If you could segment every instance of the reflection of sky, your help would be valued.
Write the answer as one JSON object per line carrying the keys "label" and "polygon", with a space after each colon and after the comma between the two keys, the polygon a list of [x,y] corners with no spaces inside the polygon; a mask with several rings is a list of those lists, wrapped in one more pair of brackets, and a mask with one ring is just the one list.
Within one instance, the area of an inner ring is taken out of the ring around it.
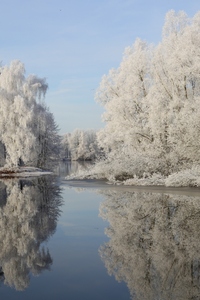
{"label": "reflection of sky", "polygon": [[0,286],[0,293],[1,299],[38,300],[48,299],[49,300],[67,300],[105,300],[109,299],[122,300],[130,299],[130,295],[125,283],[118,283],[114,278],[109,276],[105,267],[98,253],[99,246],[103,244],[109,239],[104,234],[104,229],[108,224],[98,217],[99,209],[99,204],[104,198],[89,191],[77,192],[71,189],[65,189],[63,192],[64,205],[62,207],[62,213],[59,219],[56,233],[52,236],[46,244],[53,260],[51,271],[45,271],[37,277],[32,276],[29,287],[24,292],[17,292],[13,289],[9,288],[4,285]]}
{"label": "reflection of sky", "polygon": [[98,215],[98,211],[99,205],[102,200],[102,196],[96,194],[91,192],[85,191],[80,194],[71,189],[67,189],[69,190],[64,190],[65,204],[63,208],[64,212],[59,220],[58,225],[58,230],[61,230],[67,236],[86,236],[90,237],[95,236],[102,236],[104,228],[107,226],[107,223],[102,221],[102,220]]}
{"label": "reflection of sky", "polygon": [[[63,212],[59,220],[56,238],[52,239],[49,244],[50,252],[54,259],[52,269],[53,273],[59,272],[59,281],[58,286],[62,300],[62,291],[66,293],[64,299],[77,300],[82,299],[87,300],[100,299],[117,299],[121,300],[130,298],[128,290],[124,283],[120,284],[115,281],[113,277],[109,277],[105,268],[99,256],[98,251],[99,247],[108,239],[104,234],[104,229],[108,224],[98,217],[99,209],[99,205],[103,197],[94,193],[87,191],[80,192],[78,193],[71,189],[67,189],[63,191],[64,201]],[[51,275],[46,272],[46,277]],[[52,277],[57,275],[52,273]]]}

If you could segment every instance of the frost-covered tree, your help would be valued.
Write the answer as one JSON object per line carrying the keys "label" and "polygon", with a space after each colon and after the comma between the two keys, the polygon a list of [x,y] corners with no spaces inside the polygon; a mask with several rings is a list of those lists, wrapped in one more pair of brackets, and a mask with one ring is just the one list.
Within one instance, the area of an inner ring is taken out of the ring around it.
{"label": "frost-covered tree", "polygon": [[[12,61],[9,66],[3,66],[0,70],[0,112],[1,116],[0,123],[0,140],[4,148],[5,157],[7,166],[16,166],[22,163],[38,166],[46,167],[46,162],[37,163],[41,161],[40,157],[45,148],[44,144],[48,143],[49,147],[55,147],[54,142],[54,138],[51,137],[51,128],[55,135],[58,136],[58,132],[56,130],[55,123],[52,116],[46,107],[41,101],[45,95],[48,86],[45,79],[33,75],[25,76],[25,69],[23,64],[19,61]],[[41,136],[38,131],[42,132]]]}
{"label": "frost-covered tree", "polygon": [[184,12],[176,13],[172,10],[166,14],[166,19],[163,29],[163,39],[156,47],[149,46],[146,42],[137,39],[133,46],[126,49],[123,59],[118,69],[112,69],[106,77],[104,74],[95,98],[106,108],[102,118],[106,124],[104,128],[98,132],[98,142],[106,153],[107,159],[96,166],[95,172],[108,179],[124,179],[136,176],[140,178],[150,176],[155,173],[160,173],[165,176],[184,169],[190,168],[195,164],[200,164],[200,78],[199,72],[200,66],[200,12],[190,19]]}
{"label": "frost-covered tree", "polygon": [[97,135],[95,130],[85,130],[75,129],[72,133],[68,133],[63,136],[62,141],[62,157],[67,159],[76,160],[93,160],[97,158],[101,153],[101,151],[98,145],[97,140]]}
{"label": "frost-covered tree", "polygon": [[146,42],[137,39],[133,46],[126,48],[122,62],[117,70],[111,70],[108,75],[103,77],[102,81],[96,95],[96,100],[105,106],[106,111],[103,116],[103,120],[106,124],[105,128],[98,133],[98,137],[100,145],[109,151],[120,152],[126,155],[126,151],[136,151],[152,139],[148,126],[148,103],[146,100],[151,82],[150,66],[151,58],[151,47],[148,46]]}
{"label": "frost-covered tree", "polygon": [[50,168],[59,157],[61,145],[61,139],[59,135],[58,134],[58,127],[56,123],[55,122],[53,114],[48,109],[45,104],[37,104],[34,122],[35,122],[34,129],[35,134],[36,138],[36,162],[35,162],[38,167],[43,167]]}
{"label": "frost-covered tree", "polygon": [[188,19],[184,12],[180,12],[176,15],[174,11],[170,11],[166,17],[166,22],[163,29],[163,40],[155,50],[152,68],[154,82],[149,96],[150,106],[150,116],[149,120],[152,134],[154,138],[155,149],[157,148],[159,155],[163,157],[168,163],[170,168],[174,165],[182,167],[183,163],[194,162],[199,162],[198,156],[199,146],[199,121],[200,109],[199,111],[200,91],[199,71],[200,65],[200,48],[199,26],[200,14],[198,14],[191,20]]}
{"label": "frost-covered tree", "polygon": [[68,160],[71,160],[71,154],[70,141],[71,133],[67,133],[63,135],[61,141],[61,157]]}

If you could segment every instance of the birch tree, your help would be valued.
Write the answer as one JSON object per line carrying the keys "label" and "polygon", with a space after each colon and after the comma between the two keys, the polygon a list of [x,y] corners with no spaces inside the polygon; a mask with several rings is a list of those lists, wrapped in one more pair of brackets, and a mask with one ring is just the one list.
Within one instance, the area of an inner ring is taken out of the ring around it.
{"label": "birch tree", "polygon": [[[40,158],[41,154],[45,152],[46,158],[49,157],[49,148],[53,147],[51,152],[55,152],[53,149],[55,146],[55,140],[57,140],[57,145],[59,145],[58,133],[53,116],[41,102],[44,97],[48,87],[45,78],[40,78],[34,75],[25,76],[25,66],[19,61],[14,61],[9,64],[11,65],[1,67],[0,73],[0,99],[1,103],[0,108],[1,117],[0,122],[0,141],[4,147],[7,166],[17,166],[23,163],[38,166],[46,167],[46,162]],[[46,132],[41,137],[38,132],[41,129]],[[48,144],[48,152],[43,143]]]}

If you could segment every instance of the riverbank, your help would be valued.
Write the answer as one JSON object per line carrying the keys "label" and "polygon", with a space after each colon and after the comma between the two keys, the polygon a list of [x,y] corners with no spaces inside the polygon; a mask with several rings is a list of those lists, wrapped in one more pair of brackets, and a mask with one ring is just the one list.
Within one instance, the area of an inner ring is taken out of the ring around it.
{"label": "riverbank", "polygon": [[111,184],[105,180],[91,179],[72,179],[70,180],[64,180],[62,181],[62,185],[70,188],[85,189],[103,189],[120,191],[129,192],[148,192],[155,193],[172,194],[200,196],[200,187],[167,187],[163,185],[148,185],[150,186],[144,185],[121,185]]}

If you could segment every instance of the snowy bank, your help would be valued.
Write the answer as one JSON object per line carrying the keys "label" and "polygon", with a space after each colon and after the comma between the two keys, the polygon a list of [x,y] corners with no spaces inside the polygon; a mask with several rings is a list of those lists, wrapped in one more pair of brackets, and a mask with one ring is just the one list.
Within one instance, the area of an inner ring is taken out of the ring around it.
{"label": "snowy bank", "polygon": [[7,167],[9,168],[4,167],[2,168],[0,168],[0,177],[31,177],[44,175],[48,175],[52,174],[52,172],[43,170],[39,168],[33,167]]}
{"label": "snowy bank", "polygon": [[159,173],[153,173],[152,175],[145,173],[140,178],[135,175],[130,176],[130,178],[123,178],[123,176],[118,176],[118,178],[121,177],[121,180],[117,180],[115,175],[109,175],[105,172],[97,172],[100,171],[96,169],[95,166],[87,170],[86,171],[82,170],[75,174],[74,173],[64,179],[68,180],[77,179],[77,180],[88,179],[95,179],[97,180],[102,179],[107,180],[107,184],[123,185],[130,186],[155,186],[178,187],[200,187],[200,166],[199,165],[177,172],[172,173],[168,176],[164,176]]}

